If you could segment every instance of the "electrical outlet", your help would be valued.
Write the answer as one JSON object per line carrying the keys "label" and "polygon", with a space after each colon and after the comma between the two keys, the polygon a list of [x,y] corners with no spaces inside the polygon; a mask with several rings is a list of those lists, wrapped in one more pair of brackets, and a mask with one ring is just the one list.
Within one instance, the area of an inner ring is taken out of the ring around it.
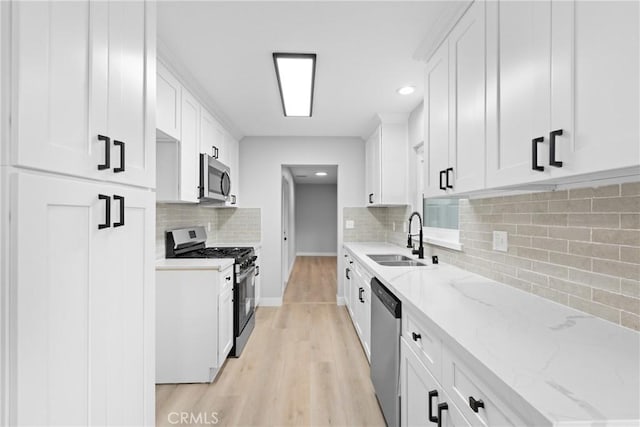
{"label": "electrical outlet", "polygon": [[208,232],[211,232],[211,224],[212,223],[208,222],[207,227]]}
{"label": "electrical outlet", "polygon": [[355,225],[353,220],[346,220],[345,224],[345,228],[348,229],[353,229]]}
{"label": "electrical outlet", "polygon": [[394,231],[395,233],[396,229],[396,225],[395,221],[393,222],[392,223],[392,231]]}
{"label": "electrical outlet", "polygon": [[507,252],[508,248],[508,233],[505,231],[493,231],[493,251]]}

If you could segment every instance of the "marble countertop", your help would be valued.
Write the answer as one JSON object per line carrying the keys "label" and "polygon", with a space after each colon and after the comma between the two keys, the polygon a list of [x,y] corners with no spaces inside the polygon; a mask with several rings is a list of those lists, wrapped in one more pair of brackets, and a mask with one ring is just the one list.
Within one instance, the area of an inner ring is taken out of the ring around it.
{"label": "marble countertop", "polygon": [[221,271],[234,264],[234,258],[178,258],[176,259],[160,259],[156,260],[156,270],[216,270]]}
{"label": "marble countertop", "polygon": [[440,329],[444,342],[462,348],[520,397],[519,401],[526,402],[553,425],[593,425],[597,421],[608,420],[603,425],[640,426],[640,334],[587,314],[450,265],[440,264],[427,267],[384,267],[367,258],[367,254],[395,253],[409,255],[408,249],[386,243],[344,243],[346,247],[366,269],[392,290],[410,311],[426,317]]}

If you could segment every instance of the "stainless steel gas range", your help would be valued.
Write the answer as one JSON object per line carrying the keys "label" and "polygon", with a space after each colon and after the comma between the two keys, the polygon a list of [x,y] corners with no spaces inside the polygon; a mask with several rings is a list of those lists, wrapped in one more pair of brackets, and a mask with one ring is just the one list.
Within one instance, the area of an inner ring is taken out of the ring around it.
{"label": "stainless steel gas range", "polygon": [[255,262],[257,258],[253,247],[206,247],[207,236],[204,227],[196,226],[187,228],[166,231],[166,258],[233,258],[235,262],[234,267],[234,346],[231,352],[231,357],[239,357],[247,342],[255,326],[255,285],[256,267]]}

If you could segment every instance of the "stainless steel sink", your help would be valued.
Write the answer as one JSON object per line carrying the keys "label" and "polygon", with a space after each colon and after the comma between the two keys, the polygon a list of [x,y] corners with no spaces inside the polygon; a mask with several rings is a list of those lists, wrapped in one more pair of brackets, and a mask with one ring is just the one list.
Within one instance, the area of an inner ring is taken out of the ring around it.
{"label": "stainless steel sink", "polygon": [[403,255],[395,254],[375,254],[373,255],[366,255],[370,258],[379,264],[385,266],[410,267],[424,267],[428,265],[424,263]]}
{"label": "stainless steel sink", "polygon": [[366,255],[370,258],[378,263],[383,262],[409,261],[412,261],[413,259],[409,257],[403,255],[395,254],[374,254],[372,255]]}
{"label": "stainless steel sink", "polygon": [[425,267],[428,265],[421,262],[414,260],[403,260],[401,261],[378,261],[378,264],[385,266],[411,267]]}

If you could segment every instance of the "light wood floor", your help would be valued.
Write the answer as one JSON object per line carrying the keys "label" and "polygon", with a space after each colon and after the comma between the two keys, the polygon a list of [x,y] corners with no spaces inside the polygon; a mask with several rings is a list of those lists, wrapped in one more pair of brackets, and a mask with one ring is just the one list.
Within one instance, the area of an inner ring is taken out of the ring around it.
{"label": "light wood floor", "polygon": [[248,426],[292,425],[383,426],[384,422],[369,377],[369,367],[346,309],[335,304],[336,288],[335,277],[336,257],[299,257],[296,262],[285,296],[285,304],[277,308],[260,307],[256,313],[256,327],[240,359],[228,359],[216,381],[211,384],[156,385],[156,425],[171,425],[169,415],[173,412],[187,412],[196,416],[216,412],[219,425]]}

